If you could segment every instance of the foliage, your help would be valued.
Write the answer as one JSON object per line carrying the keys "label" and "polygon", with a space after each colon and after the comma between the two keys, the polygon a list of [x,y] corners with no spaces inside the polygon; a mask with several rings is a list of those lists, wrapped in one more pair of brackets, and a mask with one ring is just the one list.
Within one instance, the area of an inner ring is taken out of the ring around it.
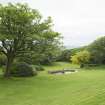
{"label": "foliage", "polygon": [[60,51],[60,46],[61,48],[60,44],[61,44],[59,40],[60,40],[59,33],[49,30],[51,31],[43,33],[43,36],[45,37],[40,37],[39,42],[36,42],[37,46],[34,46],[34,52],[38,52],[37,53],[33,53],[32,56],[34,65],[35,63],[44,64],[50,64],[56,60],[56,58],[58,55]]}
{"label": "foliage", "polygon": [[82,51],[75,54],[77,55],[72,56],[71,61],[76,64],[81,64],[79,65],[83,66],[83,64],[89,63],[90,57],[91,57],[89,52],[84,50],[85,51]]}
{"label": "foliage", "polygon": [[71,52],[71,50],[70,49],[66,49],[62,51],[61,52],[61,53],[58,57],[58,61],[63,61],[70,62]]}
{"label": "foliage", "polygon": [[[56,62],[56,59],[60,52],[60,47],[59,38],[57,39],[53,39],[53,41],[49,41],[47,44],[47,41],[50,40],[45,38],[38,44],[33,46],[33,52],[32,52],[28,54],[29,53],[23,54],[17,59],[20,61],[24,61],[28,63],[29,64],[33,64],[34,65],[38,64],[38,65],[40,64],[47,65],[45,64],[49,65],[53,63],[55,60]],[[51,35],[50,33],[49,35]]]}
{"label": "foliage", "polygon": [[33,59],[31,54],[27,53],[23,53],[23,54],[15,59],[15,62],[25,62],[29,64],[30,65],[34,64],[32,63],[32,59]]}
{"label": "foliage", "polygon": [[88,49],[92,56],[91,61],[93,63],[95,63],[100,64],[105,63],[105,36],[100,38],[99,38],[92,43],[88,46]]}
{"label": "foliage", "polygon": [[30,65],[24,62],[20,62],[15,64],[14,65],[11,70],[12,77],[13,76],[20,77],[24,77],[33,76],[37,74],[38,73],[34,70],[33,69]]}
{"label": "foliage", "polygon": [[[23,54],[29,53],[31,55],[37,53],[36,55],[37,59],[39,55],[43,53],[47,55],[48,54],[44,53],[45,51],[49,54],[48,52],[50,51],[51,52],[52,48],[55,47],[58,42],[59,33],[52,30],[52,22],[51,17],[49,17],[45,20],[42,20],[42,17],[38,11],[34,9],[29,8],[27,4],[13,4],[9,3],[8,5],[0,5],[0,39],[1,43],[0,50],[7,58],[7,62],[6,69],[4,75],[6,77],[10,77],[10,70],[13,62],[16,57],[23,56]],[[51,45],[51,49],[47,49],[50,48]],[[54,55],[55,54],[51,53],[52,54]]]}

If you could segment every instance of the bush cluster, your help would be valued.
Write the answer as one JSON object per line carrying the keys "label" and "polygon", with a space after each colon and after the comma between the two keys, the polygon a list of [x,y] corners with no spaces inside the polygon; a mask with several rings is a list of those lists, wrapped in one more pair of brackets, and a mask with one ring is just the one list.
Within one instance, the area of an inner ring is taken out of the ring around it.
{"label": "bush cluster", "polygon": [[37,74],[36,70],[33,70],[32,66],[31,66],[28,64],[24,62],[19,62],[21,63],[15,63],[11,69],[11,75],[17,77],[25,77],[37,75]]}

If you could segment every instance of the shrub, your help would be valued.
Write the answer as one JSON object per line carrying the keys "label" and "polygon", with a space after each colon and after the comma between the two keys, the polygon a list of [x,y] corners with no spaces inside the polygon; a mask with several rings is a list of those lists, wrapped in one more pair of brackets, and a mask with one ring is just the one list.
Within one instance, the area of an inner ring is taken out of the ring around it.
{"label": "shrub", "polygon": [[84,64],[88,64],[91,57],[90,53],[88,51],[84,50],[85,51],[81,51],[77,53],[75,54],[77,55],[72,56],[71,61],[76,64],[80,64],[80,67],[83,68],[84,66]]}
{"label": "shrub", "polygon": [[38,71],[44,71],[44,68],[40,65],[35,65],[35,70]]}
{"label": "shrub", "polygon": [[37,74],[38,73],[34,70],[33,69],[30,65],[24,62],[22,62],[14,64],[12,68],[11,69],[11,75],[17,77],[24,77],[33,76]]}

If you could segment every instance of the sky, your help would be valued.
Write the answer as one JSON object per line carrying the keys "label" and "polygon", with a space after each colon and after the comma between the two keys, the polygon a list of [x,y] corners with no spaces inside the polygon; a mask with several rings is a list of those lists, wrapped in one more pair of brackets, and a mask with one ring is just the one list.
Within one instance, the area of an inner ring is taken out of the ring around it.
{"label": "sky", "polygon": [[105,35],[105,0],[0,0],[0,3],[5,4],[9,2],[15,3],[17,2],[24,3],[28,3],[31,8],[33,8],[38,9],[43,16],[45,18],[49,16],[51,16],[53,20],[54,25],[54,29],[59,32],[60,32],[63,37],[63,41],[65,46],[82,46],[87,45],[97,38]]}

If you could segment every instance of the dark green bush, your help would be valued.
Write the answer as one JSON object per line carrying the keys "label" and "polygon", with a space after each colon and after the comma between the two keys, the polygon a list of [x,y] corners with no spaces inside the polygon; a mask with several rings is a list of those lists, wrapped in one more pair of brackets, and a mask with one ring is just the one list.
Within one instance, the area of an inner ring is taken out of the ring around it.
{"label": "dark green bush", "polygon": [[11,69],[11,75],[17,77],[25,77],[37,75],[37,74],[36,70],[32,70],[34,69],[28,64],[24,62],[22,62],[14,64],[12,68]]}
{"label": "dark green bush", "polygon": [[40,65],[36,65],[34,66],[36,71],[44,71],[44,68]]}

